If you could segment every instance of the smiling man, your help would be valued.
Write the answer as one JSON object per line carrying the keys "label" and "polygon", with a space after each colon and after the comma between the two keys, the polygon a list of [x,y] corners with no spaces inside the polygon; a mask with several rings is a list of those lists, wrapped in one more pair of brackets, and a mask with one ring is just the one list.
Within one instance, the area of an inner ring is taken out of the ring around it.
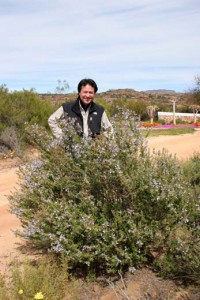
{"label": "smiling man", "polygon": [[58,120],[64,120],[68,118],[73,118],[75,121],[75,128],[78,123],[82,131],[81,134],[84,138],[90,137],[94,137],[101,134],[102,131],[109,131],[113,134],[113,129],[111,124],[109,121],[105,111],[103,107],[99,105],[94,102],[94,96],[98,89],[97,85],[94,80],[90,79],[82,79],[79,83],[77,88],[78,90],[78,97],[74,102],[65,103],[54,113],[49,117],[48,122],[53,134],[56,138],[61,139],[64,133],[60,127],[59,128]]}

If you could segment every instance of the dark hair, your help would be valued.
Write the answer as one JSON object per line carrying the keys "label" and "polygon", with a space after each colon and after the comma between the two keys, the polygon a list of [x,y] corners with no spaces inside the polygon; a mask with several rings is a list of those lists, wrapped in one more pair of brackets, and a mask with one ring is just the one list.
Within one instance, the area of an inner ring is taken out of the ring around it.
{"label": "dark hair", "polygon": [[80,93],[82,86],[90,85],[91,86],[94,88],[94,92],[96,93],[98,89],[97,85],[95,81],[91,79],[82,79],[79,83],[77,89],[78,89],[78,93]]}

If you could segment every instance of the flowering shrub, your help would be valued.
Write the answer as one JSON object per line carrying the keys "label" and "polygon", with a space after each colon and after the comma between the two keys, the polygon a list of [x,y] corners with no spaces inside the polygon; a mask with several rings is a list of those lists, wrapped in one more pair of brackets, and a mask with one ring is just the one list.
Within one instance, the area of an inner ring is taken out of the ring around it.
{"label": "flowering shrub", "polygon": [[[193,215],[193,211],[197,209],[193,200],[193,194],[191,185],[186,179],[178,160],[163,151],[152,155],[148,152],[145,142],[140,133],[126,113],[114,120],[115,138],[109,138],[103,135],[98,139],[84,140],[74,133],[72,120],[62,126],[65,136],[62,141],[56,141],[42,128],[35,125],[28,128],[29,137],[38,144],[42,152],[41,158],[23,167],[20,173],[23,178],[20,191],[10,197],[12,210],[21,220],[23,229],[20,234],[42,248],[66,257],[70,268],[81,267],[94,271],[103,270],[109,273],[115,273],[120,270],[130,269],[142,263],[153,261],[167,272],[167,261],[184,260],[184,264],[181,265],[181,272],[192,271],[185,260],[185,245],[176,234],[177,227],[185,229],[191,241],[197,241],[196,228],[196,223],[197,214]],[[190,248],[193,262],[197,262],[199,254]],[[171,253],[170,248],[171,243],[177,244],[177,238],[180,246]],[[199,264],[193,263],[193,272],[197,271]],[[155,258],[153,254],[156,250],[159,254]],[[175,273],[180,271],[170,268]]]}

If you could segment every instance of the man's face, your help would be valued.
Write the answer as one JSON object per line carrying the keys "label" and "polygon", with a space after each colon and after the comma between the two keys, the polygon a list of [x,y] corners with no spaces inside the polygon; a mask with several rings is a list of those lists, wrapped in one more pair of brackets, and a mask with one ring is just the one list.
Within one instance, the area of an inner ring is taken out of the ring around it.
{"label": "man's face", "polygon": [[88,84],[86,86],[82,86],[81,90],[79,94],[79,96],[84,105],[87,105],[91,103],[94,99],[95,91],[94,93],[94,88]]}

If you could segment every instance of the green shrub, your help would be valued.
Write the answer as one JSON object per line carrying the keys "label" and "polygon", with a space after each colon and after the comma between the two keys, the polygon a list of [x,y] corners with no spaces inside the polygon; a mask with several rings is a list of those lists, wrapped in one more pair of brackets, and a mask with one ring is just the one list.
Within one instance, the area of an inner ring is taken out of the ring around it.
{"label": "green shrub", "polygon": [[167,122],[163,119],[159,119],[158,118],[157,123],[161,123],[159,124],[165,125],[166,123]]}
{"label": "green shrub", "polygon": [[197,152],[193,154],[193,156],[184,163],[183,166],[184,173],[187,179],[190,183],[193,189],[193,197],[196,204],[193,214],[193,215],[199,216],[199,209],[198,205],[200,201],[200,153]]}
{"label": "green shrub", "polygon": [[[184,274],[197,272],[198,265],[194,263],[199,259],[198,243],[194,249],[190,248],[190,260],[185,260],[185,255],[188,244],[182,244],[171,252],[170,247],[171,243],[176,243],[177,237],[172,238],[174,232],[178,226],[188,232],[189,239],[196,242],[198,238],[197,223],[197,214],[192,214],[198,205],[194,202],[192,188],[186,177],[178,160],[164,152],[150,154],[140,133],[125,112],[121,117],[117,117],[114,123],[115,129],[115,135],[114,139],[103,137],[85,141],[74,133],[72,121],[64,125],[65,138],[60,144],[42,128],[36,125],[27,129],[31,139],[37,143],[42,153],[42,157],[21,169],[21,175],[24,179],[21,185],[21,190],[10,198],[12,210],[21,220],[23,228],[21,235],[40,247],[66,257],[69,268],[81,267],[91,272],[104,271],[110,273],[116,273],[120,270],[126,270],[144,263],[154,263],[158,266],[162,266],[163,273]],[[160,255],[154,257],[152,249],[159,251]],[[181,270],[174,267],[181,263]]]}
{"label": "green shrub", "polygon": [[14,127],[17,132],[21,134],[23,133],[25,123],[33,124],[37,123],[47,128],[49,127],[47,121],[50,114],[56,109],[50,101],[42,101],[38,96],[33,90],[28,91],[28,90],[9,92],[5,85],[0,87],[0,133],[7,127]]}
{"label": "green shrub", "polygon": [[188,124],[188,122],[178,118],[176,120],[176,124]]}
{"label": "green shrub", "polygon": [[20,139],[17,134],[16,129],[13,127],[6,127],[0,134],[0,144],[4,145],[0,149],[0,153],[2,148],[3,151],[4,147],[5,147],[9,150],[15,151],[14,152],[19,156],[21,155],[21,146]]}
{"label": "green shrub", "polygon": [[77,282],[73,281],[74,280],[69,281],[66,266],[65,267],[58,263],[56,263],[54,259],[49,257],[50,258],[40,259],[36,262],[27,261],[22,263],[16,262],[14,264],[11,268],[11,274],[9,279],[6,283],[0,275],[0,299],[5,300],[21,300],[40,299],[49,300],[53,299],[57,300],[66,299],[65,296],[68,295],[72,299],[77,299],[78,291],[78,287]]}
{"label": "green shrub", "polygon": [[8,294],[6,289],[5,282],[5,281],[2,275],[0,273],[0,299],[9,300]]}
{"label": "green shrub", "polygon": [[193,154],[193,156],[184,163],[184,170],[185,174],[190,181],[192,185],[197,187],[200,186],[200,153],[197,152]]}
{"label": "green shrub", "polygon": [[200,257],[200,222],[199,224],[200,216],[200,154],[196,153],[190,159],[183,163],[183,172],[186,179],[190,185],[190,192],[192,196],[188,204],[184,221],[184,223],[182,218],[175,224],[173,229],[170,233],[168,240],[166,240],[165,249],[165,253],[155,260],[155,264],[160,267],[161,271],[163,275],[182,277],[182,279],[199,281]]}
{"label": "green shrub", "polygon": [[109,109],[110,115],[113,116],[118,113],[121,109],[125,109],[130,111],[132,114],[133,115],[138,114],[136,115],[140,116],[143,120],[149,117],[147,115],[146,113],[146,109],[147,105],[144,100],[139,99],[141,100],[125,99],[127,98],[123,99],[122,98],[120,99],[114,99],[111,103]]}

